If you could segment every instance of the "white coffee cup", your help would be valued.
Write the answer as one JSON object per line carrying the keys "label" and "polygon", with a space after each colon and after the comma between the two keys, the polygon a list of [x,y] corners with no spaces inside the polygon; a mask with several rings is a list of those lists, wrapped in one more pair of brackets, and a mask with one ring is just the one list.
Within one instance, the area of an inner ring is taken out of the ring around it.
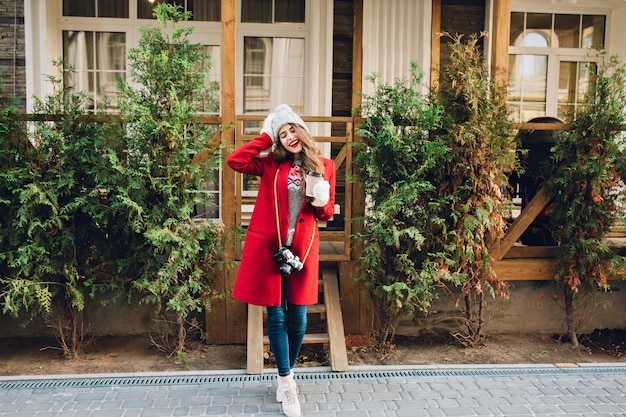
{"label": "white coffee cup", "polygon": [[307,197],[314,197],[313,193],[313,189],[316,184],[323,180],[323,176],[322,173],[316,172],[309,172],[306,177],[305,184],[305,192]]}

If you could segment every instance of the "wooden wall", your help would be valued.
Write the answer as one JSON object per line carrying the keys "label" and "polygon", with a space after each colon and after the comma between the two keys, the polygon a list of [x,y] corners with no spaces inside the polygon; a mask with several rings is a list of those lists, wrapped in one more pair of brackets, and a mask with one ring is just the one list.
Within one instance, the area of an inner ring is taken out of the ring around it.
{"label": "wooden wall", "polygon": [[[438,33],[447,33],[451,36],[455,36],[458,34],[468,35],[474,33],[479,33],[485,30],[485,0],[435,0],[433,3],[433,52],[432,61],[437,60],[436,67],[442,68],[449,64],[451,51],[448,45],[451,41],[450,37],[441,36],[437,36]],[[433,72],[431,79],[436,81],[438,78]]]}
{"label": "wooden wall", "polygon": [[[354,5],[352,0],[334,0],[334,7],[333,46],[332,116],[336,116],[347,117],[351,116],[352,105],[353,55],[353,47]],[[343,131],[332,134],[343,135]]]}
{"label": "wooden wall", "polygon": [[0,77],[3,81],[3,91],[0,95],[0,98],[4,98],[13,97],[19,100],[19,106],[24,110],[26,105],[26,71],[25,48],[25,36],[24,5],[23,1],[5,0],[0,0]]}

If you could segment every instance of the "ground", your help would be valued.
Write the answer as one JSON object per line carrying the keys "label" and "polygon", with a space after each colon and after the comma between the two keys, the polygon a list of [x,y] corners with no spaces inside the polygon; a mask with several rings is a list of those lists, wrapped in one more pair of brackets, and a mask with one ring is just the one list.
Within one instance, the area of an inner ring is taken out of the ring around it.
{"label": "ground", "polygon": [[[357,339],[352,339],[348,352],[350,365],[416,365],[455,364],[592,363],[626,362],[626,331],[604,330],[580,337],[582,348],[575,349],[568,343],[555,336],[501,334],[490,336],[479,348],[465,348],[455,344],[448,336],[432,336],[417,338],[398,337],[391,352],[383,355]],[[0,375],[37,375],[148,372],[192,370],[211,370],[246,369],[246,348],[242,345],[210,345],[197,341],[188,342],[185,362],[158,353],[151,344],[148,336],[127,337],[100,337],[80,357],[73,359],[64,359],[58,350],[53,348],[55,341],[47,339],[0,339]],[[328,366],[327,355],[322,346],[303,346],[299,367]],[[272,366],[270,357],[267,366]]]}

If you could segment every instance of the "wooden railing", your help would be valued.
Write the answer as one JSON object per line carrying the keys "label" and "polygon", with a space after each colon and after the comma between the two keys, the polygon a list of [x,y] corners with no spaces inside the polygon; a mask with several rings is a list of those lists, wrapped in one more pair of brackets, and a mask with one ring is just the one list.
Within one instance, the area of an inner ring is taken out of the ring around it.
{"label": "wooden railing", "polygon": [[[340,130],[346,133],[339,136],[325,136],[315,135],[315,140],[324,147],[327,143],[327,156],[334,160],[336,168],[336,214],[333,220],[320,225],[320,261],[347,261],[355,257],[351,250],[350,240],[354,227],[353,218],[355,213],[362,213],[364,201],[362,193],[355,195],[359,188],[351,181],[354,133],[355,127],[363,120],[350,117],[306,117],[302,119],[310,125],[318,127],[320,131]],[[255,193],[243,193],[243,175],[235,174],[235,183],[234,198],[222,198],[221,214],[235,213],[235,226],[245,226],[255,202]],[[235,147],[240,146],[243,142],[251,139],[259,134],[244,133],[244,123],[257,121],[260,126],[265,116],[240,115],[235,118]],[[221,143],[225,147],[225,152],[229,152],[232,145],[222,143],[219,128],[204,151],[194,156],[193,163],[202,163],[208,160]],[[107,122],[122,122],[122,117],[118,114],[109,114],[97,115],[85,114],[78,119],[82,121]],[[56,121],[60,116],[36,114],[22,114],[18,116],[22,121]],[[223,127],[224,120],[218,116],[199,115],[196,120],[198,123]],[[243,241],[237,237],[234,259],[240,259]],[[223,188],[231,185],[225,182]]]}
{"label": "wooden railing", "polygon": [[[554,264],[555,246],[519,246],[515,245],[523,234],[550,202],[547,193],[547,186],[543,185],[525,206],[518,217],[514,220],[507,230],[503,239],[495,242],[490,249],[490,253],[494,262],[494,268],[499,280],[550,280],[554,279],[556,272]],[[521,123],[513,125],[515,129],[528,131],[537,130],[547,131],[554,130],[570,130],[572,125],[563,123]],[[608,238],[614,241],[617,251],[623,253],[626,246],[626,241],[623,227],[617,226]]]}
{"label": "wooden railing", "polygon": [[[315,135],[315,140],[324,147],[326,143],[327,156],[335,160],[336,170],[336,202],[337,208],[334,220],[320,226],[320,261],[349,261],[359,259],[358,248],[353,247],[352,236],[361,223],[353,221],[362,216],[364,211],[365,197],[360,187],[350,180],[353,174],[353,143],[358,139],[354,133],[364,119],[348,117],[308,117],[304,116],[303,120],[320,131],[343,131],[342,135]],[[521,247],[515,244],[549,202],[544,189],[540,189],[509,227],[504,238],[494,243],[490,249],[499,277],[506,280],[517,279],[551,279],[554,247],[532,246]],[[255,202],[254,192],[244,192],[242,174],[235,174],[234,198],[222,198],[221,213],[235,213],[236,226],[244,226]],[[256,122],[260,127],[265,116],[240,115],[235,118],[235,148],[255,137],[259,133],[245,133],[244,122]],[[564,123],[517,123],[512,126],[516,130],[532,131],[569,130],[572,125]],[[194,157],[194,162],[201,162],[207,159],[220,142],[219,130],[205,152]],[[85,115],[83,119],[102,122],[122,120],[119,115]],[[219,126],[224,123],[220,116],[199,116],[198,122],[205,124]],[[55,117],[36,114],[19,116],[23,121],[52,121]],[[617,228],[611,237],[621,243],[620,239],[626,241],[626,235],[623,228]],[[240,259],[243,242],[238,236],[235,246],[234,260]],[[539,266],[511,264],[511,261],[539,262]]]}

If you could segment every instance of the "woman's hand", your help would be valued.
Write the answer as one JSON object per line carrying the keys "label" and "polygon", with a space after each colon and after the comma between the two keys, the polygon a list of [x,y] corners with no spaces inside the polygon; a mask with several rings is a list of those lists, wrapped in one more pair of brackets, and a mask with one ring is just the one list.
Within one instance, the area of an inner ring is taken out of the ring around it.
{"label": "woman's hand", "polygon": [[314,186],[313,191],[313,200],[311,204],[316,207],[321,207],[327,204],[330,198],[330,183],[326,180],[324,180],[319,182]]}
{"label": "woman's hand", "polygon": [[260,132],[261,134],[265,133],[274,141],[273,131],[272,126],[272,122],[275,116],[275,113],[270,113],[266,118],[264,121],[263,126]]}

